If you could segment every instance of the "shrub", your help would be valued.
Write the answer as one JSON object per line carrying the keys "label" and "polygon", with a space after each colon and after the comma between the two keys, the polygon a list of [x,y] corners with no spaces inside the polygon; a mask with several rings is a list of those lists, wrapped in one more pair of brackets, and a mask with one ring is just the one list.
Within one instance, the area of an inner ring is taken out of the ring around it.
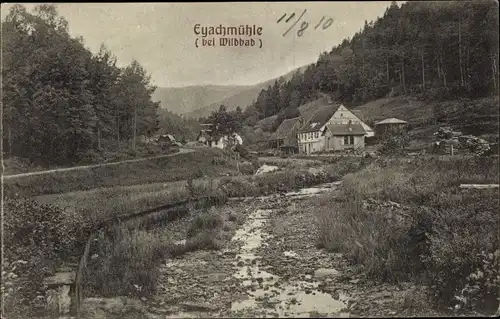
{"label": "shrub", "polygon": [[[83,227],[73,227],[67,222],[65,214],[61,209],[48,205],[41,205],[34,201],[15,198],[5,200],[3,225],[4,233],[4,260],[2,260],[2,271],[8,271],[10,279],[16,279],[2,286],[6,313],[10,313],[15,310],[26,311],[32,315],[33,308],[27,306],[35,303],[37,296],[43,295],[42,284],[43,278],[54,273],[56,267],[63,261],[80,252],[75,250],[84,239]],[[25,310],[21,310],[25,307],[29,307]]]}
{"label": "shrub", "polygon": [[[362,265],[367,273],[375,278],[388,281],[407,279],[427,283],[436,304],[456,305],[463,308],[494,311],[497,306],[499,274],[498,267],[500,217],[498,213],[499,203],[497,190],[461,190],[457,187],[462,183],[489,183],[498,179],[498,159],[485,158],[441,160],[433,158],[425,158],[420,160],[388,159],[376,160],[357,173],[346,176],[339,192],[340,201],[326,197],[318,201],[305,204],[318,212],[318,245],[330,250],[343,252],[354,263]],[[386,201],[394,201],[405,205],[391,204]]]}
{"label": "shrub", "polygon": [[[408,235],[411,225],[409,221],[396,214],[388,214],[382,209],[373,208],[369,210],[364,208],[357,198],[334,204],[329,203],[317,210],[319,233],[318,246],[334,252],[342,252],[354,264],[361,265],[368,276],[386,281],[396,281],[403,278],[412,266],[412,256],[404,251],[410,240]],[[331,199],[325,198],[327,204]],[[333,211],[330,207],[336,207]]]}
{"label": "shrub", "polygon": [[497,192],[481,190],[482,194],[472,193],[466,194],[451,200],[448,198],[446,208],[442,208],[434,217],[432,229],[429,233],[429,251],[422,256],[426,269],[426,275],[437,300],[441,300],[449,304],[457,304],[459,308],[496,310],[491,308],[497,305],[499,278],[499,261],[498,257],[500,237],[498,230],[500,226],[500,219],[498,215],[499,202]]}
{"label": "shrub", "polygon": [[98,152],[95,150],[89,150],[82,154],[82,155],[79,162],[82,164],[93,164],[102,162],[104,158],[103,157],[100,152]]}
{"label": "shrub", "polygon": [[257,187],[252,183],[252,181],[242,177],[234,177],[232,178],[222,178],[219,185],[219,190],[229,197],[233,197],[248,196],[257,195],[258,191]]}
{"label": "shrub", "polygon": [[239,153],[241,158],[246,159],[250,159],[250,154],[247,149],[243,146],[239,144],[235,146],[235,151]]}
{"label": "shrub", "polygon": [[155,292],[159,277],[159,265],[168,254],[172,243],[170,239],[161,233],[127,229],[126,227],[115,227],[108,233],[101,232],[98,237],[97,243],[92,249],[91,258],[88,264],[85,287],[87,290],[86,294],[95,295],[95,294],[107,297],[123,295],[148,296]]}
{"label": "shrub", "polygon": [[400,153],[409,146],[410,139],[408,134],[402,130],[397,132],[387,133],[382,137],[382,145],[379,150],[381,154],[395,154]]}
{"label": "shrub", "polygon": [[211,212],[205,212],[195,216],[188,230],[187,234],[188,238],[193,237],[198,234],[205,231],[213,231],[221,229],[223,225],[223,221],[222,217],[218,214]]}

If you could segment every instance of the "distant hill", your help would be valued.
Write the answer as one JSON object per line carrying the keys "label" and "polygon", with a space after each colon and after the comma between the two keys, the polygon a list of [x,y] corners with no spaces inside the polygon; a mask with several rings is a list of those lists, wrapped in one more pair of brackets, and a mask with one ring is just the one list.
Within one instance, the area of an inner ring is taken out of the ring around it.
{"label": "distant hill", "polygon": [[[276,78],[247,87],[238,87],[238,90],[234,90],[232,95],[223,98],[213,102],[204,103],[205,106],[185,114],[187,116],[196,118],[208,116],[222,104],[226,106],[228,110],[233,110],[240,106],[243,110],[255,100],[262,89],[266,88],[274,83],[278,78]],[[304,72],[307,67],[307,65],[298,68],[282,76],[285,81],[289,81],[297,70]]]}
{"label": "distant hill", "polygon": [[170,110],[172,112],[179,114],[185,114],[196,110],[206,105],[222,100],[239,93],[239,92],[247,90],[251,86],[230,86],[208,85],[201,85],[197,86],[175,87],[159,87],[153,95],[152,100],[161,102],[161,108]]}

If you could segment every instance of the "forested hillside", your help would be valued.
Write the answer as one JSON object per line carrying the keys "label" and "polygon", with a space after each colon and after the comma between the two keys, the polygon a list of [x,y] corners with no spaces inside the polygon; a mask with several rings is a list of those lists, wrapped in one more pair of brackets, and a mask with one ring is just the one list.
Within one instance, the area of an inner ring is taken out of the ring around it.
{"label": "forested hillside", "polygon": [[158,109],[159,119],[159,127],[158,134],[173,134],[177,141],[191,141],[195,139],[201,128],[200,123],[195,119],[183,117],[174,113],[168,109]]}
{"label": "forested hillside", "polygon": [[59,16],[54,6],[41,4],[31,14],[21,5],[13,6],[2,24],[2,63],[3,147],[4,155],[25,158],[38,164],[71,164],[108,149],[135,150],[135,136],[153,136],[159,127],[158,108],[159,104],[150,98],[155,90],[145,69],[136,61],[123,68],[117,66],[115,57],[103,45],[98,53],[94,54],[87,49],[82,38],[72,38],[69,33],[67,20]]}
{"label": "forested hillside", "polygon": [[314,99],[319,92],[326,93],[348,105],[359,104],[386,96],[411,95],[425,99],[442,100],[464,97],[474,98],[487,96],[498,93],[498,1],[451,1],[449,2],[407,2],[399,7],[394,1],[383,16],[372,22],[366,21],[363,29],[328,52],[321,54],[316,64],[307,68],[303,74],[297,72],[291,80],[275,84],[261,91],[256,101],[245,112],[248,122],[278,114],[283,118],[295,116],[297,106]]}
{"label": "forested hillside", "polygon": [[192,86],[178,87],[158,87],[153,96],[154,101],[160,101],[160,108],[167,109],[177,114],[187,115],[193,113],[197,113],[197,111],[212,103],[217,103],[238,93],[247,90],[249,86],[197,85]]}

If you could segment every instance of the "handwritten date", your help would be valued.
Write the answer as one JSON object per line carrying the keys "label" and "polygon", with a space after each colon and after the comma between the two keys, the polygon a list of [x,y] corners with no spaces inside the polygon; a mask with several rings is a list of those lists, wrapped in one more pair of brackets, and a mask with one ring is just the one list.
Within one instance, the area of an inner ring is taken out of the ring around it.
{"label": "handwritten date", "polygon": [[[334,21],[331,17],[327,17],[323,16],[319,22],[318,22],[314,28],[316,31],[321,25],[324,31],[332,25]],[[305,9],[296,20],[292,24],[283,34],[283,37],[287,35],[298,23],[300,21],[307,11],[307,9]],[[309,26],[309,22],[302,20],[300,27],[298,27],[297,34],[298,37],[301,37],[305,31]],[[295,13],[290,14],[287,19],[287,15],[285,12],[277,21],[277,23],[284,21],[284,23],[288,23],[295,17]]]}

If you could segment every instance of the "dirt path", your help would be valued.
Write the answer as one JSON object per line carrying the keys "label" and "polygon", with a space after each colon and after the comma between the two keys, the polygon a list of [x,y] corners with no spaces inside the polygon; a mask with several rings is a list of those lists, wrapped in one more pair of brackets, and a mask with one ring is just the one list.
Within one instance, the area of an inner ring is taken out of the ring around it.
{"label": "dirt path", "polygon": [[180,149],[178,153],[174,153],[154,156],[150,157],[133,159],[116,162],[88,165],[65,168],[62,168],[49,170],[32,172],[24,173],[9,175],[4,175],[2,179],[10,179],[29,176],[40,175],[55,173],[60,172],[64,172],[78,170],[95,168],[99,167],[112,166],[127,163],[139,162],[154,159],[169,157],[187,153],[194,152],[194,149]]}

